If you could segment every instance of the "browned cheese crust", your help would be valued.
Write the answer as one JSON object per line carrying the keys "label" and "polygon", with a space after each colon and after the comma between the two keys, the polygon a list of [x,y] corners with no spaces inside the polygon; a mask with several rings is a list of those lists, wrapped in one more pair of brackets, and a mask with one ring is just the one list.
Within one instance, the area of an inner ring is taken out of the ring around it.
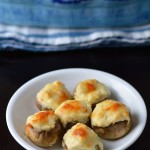
{"label": "browned cheese crust", "polygon": [[47,84],[37,93],[36,98],[35,104],[36,104],[40,111],[41,110],[51,110],[55,111],[55,110],[60,104],[69,99],[72,99],[72,97],[69,92],[66,88],[64,84],[63,83],[59,81],[55,81],[55,82]]}
{"label": "browned cheese crust", "polygon": [[60,119],[65,130],[68,130],[69,129],[74,125],[79,122],[81,123],[88,124],[90,121],[90,116],[92,111],[91,106],[92,105],[87,104],[84,102],[76,100],[68,100],[64,102],[56,109],[55,113]]}
{"label": "browned cheese crust", "polygon": [[91,121],[92,127],[97,134],[101,137],[107,139],[117,139],[127,134],[131,127],[131,116],[129,111],[127,107],[123,103],[110,99],[108,99],[96,105],[96,106],[91,115]]}

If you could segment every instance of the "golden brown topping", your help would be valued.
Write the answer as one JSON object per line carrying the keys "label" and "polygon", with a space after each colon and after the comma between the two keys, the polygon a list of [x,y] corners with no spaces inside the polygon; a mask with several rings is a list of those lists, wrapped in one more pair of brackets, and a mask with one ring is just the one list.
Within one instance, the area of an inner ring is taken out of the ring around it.
{"label": "golden brown topping", "polygon": [[76,101],[72,100],[72,101],[69,102],[71,103],[66,103],[62,108],[66,110],[73,111],[77,110],[81,110],[84,111],[82,110],[87,111],[85,107],[78,101]]}
{"label": "golden brown topping", "polygon": [[96,88],[93,83],[89,83],[87,82],[86,84],[87,92],[92,92],[96,90]]}
{"label": "golden brown topping", "polygon": [[105,111],[114,111],[114,112],[118,110],[118,109],[122,107],[122,104],[118,103],[115,103],[110,106],[106,108],[105,107]]}
{"label": "golden brown topping", "polygon": [[116,122],[118,122],[126,120],[129,122],[130,121],[130,117],[128,108],[122,103],[114,100],[112,99],[108,99],[104,101],[96,105],[96,106],[93,111],[91,115],[91,122],[92,126],[105,127],[115,123]]}
{"label": "golden brown topping", "polygon": [[48,116],[50,116],[54,115],[54,112],[50,110],[48,110],[46,111],[37,113],[35,116],[35,117],[32,121],[35,123],[40,121],[41,122],[46,122],[48,118]]}
{"label": "golden brown topping", "polygon": [[[98,136],[93,130],[84,124],[82,123],[78,123],[75,125],[64,134],[63,139],[64,144],[63,146],[65,150],[66,147],[67,147],[68,150],[81,150],[79,149],[88,150],[103,150],[103,145],[100,138]],[[97,146],[100,149],[96,149]],[[65,147],[64,145],[65,145],[66,145]]]}
{"label": "golden brown topping", "polygon": [[59,100],[59,104],[60,104],[65,101],[65,100],[70,99],[70,95],[69,95],[64,92],[62,90],[60,96]]}
{"label": "golden brown topping", "polygon": [[78,127],[80,128],[76,128],[73,133],[74,136],[78,136],[84,138],[88,137],[87,136],[87,132],[85,128],[83,127]]}

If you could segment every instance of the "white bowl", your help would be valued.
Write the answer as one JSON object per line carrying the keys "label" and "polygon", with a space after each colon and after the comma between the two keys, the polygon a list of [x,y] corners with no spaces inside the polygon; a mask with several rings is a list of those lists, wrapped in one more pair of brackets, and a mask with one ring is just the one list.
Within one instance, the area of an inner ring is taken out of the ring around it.
{"label": "white bowl", "polygon": [[[17,142],[21,145],[26,149],[31,150],[44,150],[45,148],[38,147],[29,140],[26,136],[24,132],[24,128],[27,117],[32,114],[38,111],[38,110],[35,104],[36,95],[39,90],[46,84],[57,80],[62,81],[66,86],[68,90],[72,93],[77,84],[82,80],[89,79],[96,79],[104,83],[111,90],[112,94],[117,100],[122,102],[128,106],[130,110],[132,118],[132,128],[130,132],[124,137],[117,140],[102,140],[105,150],[121,150],[125,149],[134,143],[139,137],[143,131],[146,123],[147,118],[147,114],[146,107],[144,101],[138,92],[128,83],[120,78],[108,73],[96,70],[79,68],[74,68],[72,69],[65,69],[49,72],[34,78],[26,83],[17,90],[12,97],[9,102],[6,112],[6,119],[9,131]],[[61,142],[50,148],[52,150],[62,150]]]}

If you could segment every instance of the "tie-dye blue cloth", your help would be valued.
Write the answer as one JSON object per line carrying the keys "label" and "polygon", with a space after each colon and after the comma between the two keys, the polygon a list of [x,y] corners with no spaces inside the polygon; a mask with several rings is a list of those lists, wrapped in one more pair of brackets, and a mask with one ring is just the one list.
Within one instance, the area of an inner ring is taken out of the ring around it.
{"label": "tie-dye blue cloth", "polygon": [[5,48],[9,47],[22,49],[26,50],[41,51],[45,51],[68,50],[73,49],[86,48],[94,46],[117,46],[144,44],[149,44],[150,38],[150,0],[83,0],[0,0],[0,48]]}
{"label": "tie-dye blue cloth", "polygon": [[150,22],[150,0],[0,0],[0,23],[4,23],[29,26],[43,27],[62,28],[91,28],[112,27],[117,27],[136,26],[146,24]]}

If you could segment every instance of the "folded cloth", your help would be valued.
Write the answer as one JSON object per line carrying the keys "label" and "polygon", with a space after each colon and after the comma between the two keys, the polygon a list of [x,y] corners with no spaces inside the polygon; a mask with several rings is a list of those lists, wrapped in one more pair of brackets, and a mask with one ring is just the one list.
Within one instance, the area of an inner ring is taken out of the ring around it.
{"label": "folded cloth", "polygon": [[142,0],[45,0],[41,1],[37,0],[31,0],[33,1],[25,0],[6,0],[4,2],[0,0],[0,46],[1,50],[3,50],[9,47],[9,48],[33,51],[54,51],[67,50],[89,48],[93,47],[120,46],[145,45],[150,45],[150,1],[146,0],[140,1]]}
{"label": "folded cloth", "polygon": [[125,28],[115,29],[62,29],[41,28],[27,27],[14,26],[6,25],[0,25],[0,44],[1,50],[2,50],[9,47],[9,48],[13,48],[32,51],[54,51],[78,49],[95,47],[104,46],[104,47],[109,46],[123,46],[142,45],[146,45],[150,44],[150,24],[140,27]]}
{"label": "folded cloth", "polygon": [[10,24],[28,26],[44,27],[57,28],[93,28],[114,27],[137,26],[149,23],[150,21],[150,0],[92,0],[31,0],[0,0],[0,22]]}

